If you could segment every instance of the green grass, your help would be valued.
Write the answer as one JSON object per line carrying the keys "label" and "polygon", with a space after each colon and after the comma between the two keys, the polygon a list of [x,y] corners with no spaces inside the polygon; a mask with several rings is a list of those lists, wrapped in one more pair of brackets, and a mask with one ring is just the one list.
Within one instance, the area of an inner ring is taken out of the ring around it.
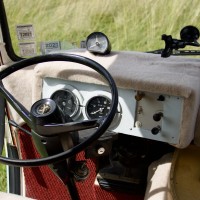
{"label": "green grass", "polygon": [[179,38],[179,34],[182,27],[189,25],[199,26],[200,14],[199,0],[193,0],[192,2],[185,0],[122,0],[62,0],[52,1],[48,0],[44,1],[40,0],[29,1],[15,0],[5,0],[12,37],[16,51],[18,50],[18,41],[16,35],[16,24],[34,24],[36,35],[36,40],[38,44],[42,41],[53,41],[57,40],[74,42],[78,44],[88,36],[92,31],[102,31],[110,38],[113,50],[126,50],[147,51],[155,49],[159,49],[164,47],[164,42],[160,40],[163,33],[172,34],[174,37]]}
{"label": "green grass", "polygon": [[0,165],[0,191],[6,191],[6,166],[1,164]]}
{"label": "green grass", "polygon": [[[0,164],[0,191],[2,191],[6,192],[7,188],[6,173],[6,165]],[[5,151],[3,151],[3,155],[5,156]]]}

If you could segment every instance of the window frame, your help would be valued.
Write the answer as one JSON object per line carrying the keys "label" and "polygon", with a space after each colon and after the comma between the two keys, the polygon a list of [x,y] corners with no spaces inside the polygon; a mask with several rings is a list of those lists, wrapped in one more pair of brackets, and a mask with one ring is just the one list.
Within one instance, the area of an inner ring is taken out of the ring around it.
{"label": "window frame", "polygon": [[9,30],[7,18],[5,8],[3,1],[4,0],[0,0],[0,27],[2,35],[3,42],[5,43],[5,48],[8,55],[12,61],[19,61],[25,59],[16,55],[13,48]]}

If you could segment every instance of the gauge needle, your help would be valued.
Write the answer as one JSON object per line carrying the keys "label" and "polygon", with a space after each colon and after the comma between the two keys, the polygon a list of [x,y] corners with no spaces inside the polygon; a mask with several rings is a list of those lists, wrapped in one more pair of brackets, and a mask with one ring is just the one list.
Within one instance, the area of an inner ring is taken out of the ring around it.
{"label": "gauge needle", "polygon": [[90,46],[90,48],[96,47],[97,46],[95,42],[95,45]]}
{"label": "gauge needle", "polygon": [[44,115],[46,108],[45,104],[42,110],[42,112]]}
{"label": "gauge needle", "polygon": [[96,110],[98,111],[91,112],[91,114],[95,114],[99,112],[101,110]]}
{"label": "gauge needle", "polygon": [[48,105],[44,104],[41,109],[41,113],[43,114],[47,113],[50,109],[50,107]]}
{"label": "gauge needle", "polygon": [[97,35],[96,36],[96,46],[100,46],[100,43],[99,43]]}
{"label": "gauge needle", "polygon": [[99,112],[101,112],[105,109],[104,108],[100,108],[96,111],[90,113],[93,114],[95,114]]}

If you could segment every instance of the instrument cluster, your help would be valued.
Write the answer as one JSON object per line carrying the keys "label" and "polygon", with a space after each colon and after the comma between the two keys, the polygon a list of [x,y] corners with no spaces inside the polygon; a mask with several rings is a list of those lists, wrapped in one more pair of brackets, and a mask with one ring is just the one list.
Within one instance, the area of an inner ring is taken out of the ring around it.
{"label": "instrument cluster", "polygon": [[[180,137],[181,118],[183,109],[183,98],[179,97],[162,94],[138,91],[131,89],[118,88],[119,103],[117,112],[113,121],[108,130],[114,133],[120,133],[144,138],[166,142],[172,144],[178,144]],[[66,118],[70,117],[74,121],[80,121],[98,119],[106,116],[110,110],[111,100],[110,88],[107,86],[85,83],[76,81],[64,80],[53,78],[46,78],[43,79],[43,85],[42,98],[50,98],[54,100],[66,116]],[[39,110],[48,111],[46,107]]]}
{"label": "instrument cluster", "polygon": [[[92,89],[90,85],[85,85],[85,88],[82,88],[79,84],[71,83],[71,84],[60,85],[53,87],[51,87],[51,90],[44,92],[43,98],[50,98],[54,100],[65,116],[68,116],[72,118],[72,120],[93,119],[98,119],[102,117],[104,117],[109,113],[111,102],[111,95],[109,91]],[[121,113],[120,104],[118,107],[118,111],[114,120],[111,126],[115,125],[119,122]],[[74,84],[76,85],[76,89],[74,85]]]}

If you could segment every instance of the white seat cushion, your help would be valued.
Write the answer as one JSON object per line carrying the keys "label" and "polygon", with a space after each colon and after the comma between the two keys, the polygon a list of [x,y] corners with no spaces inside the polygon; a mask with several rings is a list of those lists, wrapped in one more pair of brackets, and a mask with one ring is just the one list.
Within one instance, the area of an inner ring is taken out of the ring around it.
{"label": "white seat cushion", "polygon": [[29,198],[18,195],[8,193],[0,192],[0,199],[7,200],[31,200],[31,198]]}

